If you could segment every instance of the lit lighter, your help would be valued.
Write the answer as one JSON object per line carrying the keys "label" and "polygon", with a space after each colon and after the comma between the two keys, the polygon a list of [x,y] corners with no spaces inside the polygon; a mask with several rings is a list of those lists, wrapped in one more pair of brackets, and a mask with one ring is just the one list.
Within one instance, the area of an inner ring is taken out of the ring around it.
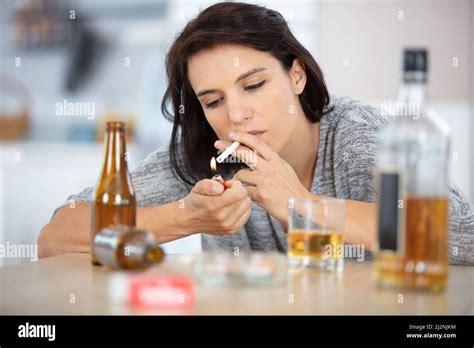
{"label": "lit lighter", "polygon": [[[226,183],[226,182],[222,177],[220,174],[217,174],[212,177],[212,180],[218,181],[220,183],[225,187],[223,188],[227,188]],[[216,172],[217,168],[216,161],[215,157],[212,157],[210,164],[211,170],[214,172]]]}

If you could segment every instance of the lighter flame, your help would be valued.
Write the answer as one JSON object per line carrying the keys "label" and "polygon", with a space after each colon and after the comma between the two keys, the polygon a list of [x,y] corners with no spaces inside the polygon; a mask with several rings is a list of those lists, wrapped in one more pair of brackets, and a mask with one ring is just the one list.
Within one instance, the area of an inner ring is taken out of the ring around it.
{"label": "lighter flame", "polygon": [[217,168],[216,164],[216,160],[215,157],[212,157],[211,161],[210,162],[210,166],[211,170],[215,172]]}

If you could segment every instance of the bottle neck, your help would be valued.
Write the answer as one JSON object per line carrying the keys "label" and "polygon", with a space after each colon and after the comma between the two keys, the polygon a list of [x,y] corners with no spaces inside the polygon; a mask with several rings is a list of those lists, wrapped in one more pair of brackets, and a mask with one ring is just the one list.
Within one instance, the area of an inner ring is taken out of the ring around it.
{"label": "bottle neck", "polygon": [[150,263],[155,263],[159,262],[163,259],[164,255],[164,251],[163,250],[160,246],[156,245],[150,245],[145,248],[144,258],[145,262]]}
{"label": "bottle neck", "polygon": [[105,144],[105,158],[102,173],[102,177],[108,176],[112,174],[121,173],[126,173],[128,169],[127,165],[126,156],[126,152],[125,129],[122,127],[108,127],[106,131]]}
{"label": "bottle neck", "polygon": [[422,72],[405,72],[403,76],[403,80],[399,90],[398,101],[401,103],[415,103],[420,106],[425,104],[427,99],[426,92],[426,73]]}

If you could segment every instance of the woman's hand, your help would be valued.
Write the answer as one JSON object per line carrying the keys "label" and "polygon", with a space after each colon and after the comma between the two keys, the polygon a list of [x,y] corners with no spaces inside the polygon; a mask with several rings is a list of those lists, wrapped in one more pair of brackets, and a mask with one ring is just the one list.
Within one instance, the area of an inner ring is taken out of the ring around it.
{"label": "woman's hand", "polygon": [[223,185],[216,181],[208,179],[205,179],[198,182],[193,189],[180,203],[184,209],[183,216],[187,227],[191,227],[194,232],[204,232],[216,235],[221,235],[232,234],[240,230],[250,217],[251,211],[251,200],[248,196],[247,192],[240,181],[234,180],[226,181],[226,190]]}
{"label": "woman's hand", "polygon": [[[270,214],[278,220],[286,230],[288,215],[288,198],[298,198],[313,197],[300,181],[292,167],[285,161],[264,142],[259,138],[253,135],[246,133],[231,133],[230,138],[241,143],[234,155],[247,164],[251,168],[241,170],[235,175],[233,179],[241,181],[245,186],[251,199],[256,202]],[[220,140],[215,143],[216,148],[222,150],[229,146],[230,142]]]}

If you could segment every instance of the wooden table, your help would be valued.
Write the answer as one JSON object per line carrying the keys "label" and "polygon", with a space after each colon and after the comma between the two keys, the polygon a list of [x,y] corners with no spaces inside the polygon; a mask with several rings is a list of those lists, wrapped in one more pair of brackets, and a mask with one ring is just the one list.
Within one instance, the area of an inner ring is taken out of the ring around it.
{"label": "wooden table", "polygon": [[[438,314],[474,314],[474,267],[450,266],[449,283],[446,291],[441,294],[432,294],[393,290],[379,290],[374,284],[371,278],[371,262],[346,261],[344,273],[340,275],[328,274],[288,274],[286,280],[279,285],[269,286],[212,286],[200,284],[196,279],[196,299],[194,307],[189,310],[170,312],[181,314]],[[69,254],[40,260],[38,262],[13,265],[0,268],[0,314],[168,314],[168,311],[135,309],[112,301],[108,291],[108,286],[111,277],[125,272],[110,271],[103,267],[91,267],[88,254]],[[163,263],[148,270],[144,274],[191,275],[192,265],[200,255],[169,255]]]}

